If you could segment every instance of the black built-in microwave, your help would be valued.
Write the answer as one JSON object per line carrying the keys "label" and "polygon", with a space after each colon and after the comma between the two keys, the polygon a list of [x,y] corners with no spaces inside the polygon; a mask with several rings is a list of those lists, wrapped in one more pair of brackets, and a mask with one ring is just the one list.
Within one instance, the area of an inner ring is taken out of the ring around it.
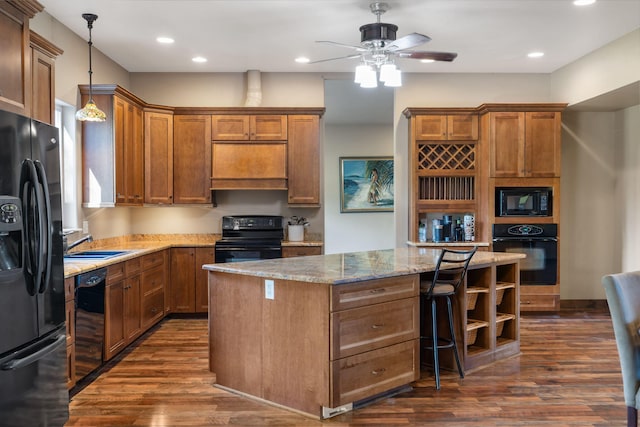
{"label": "black built-in microwave", "polygon": [[552,216],[552,188],[548,187],[500,187],[495,190],[496,216],[500,217],[519,216],[537,216],[539,217]]}

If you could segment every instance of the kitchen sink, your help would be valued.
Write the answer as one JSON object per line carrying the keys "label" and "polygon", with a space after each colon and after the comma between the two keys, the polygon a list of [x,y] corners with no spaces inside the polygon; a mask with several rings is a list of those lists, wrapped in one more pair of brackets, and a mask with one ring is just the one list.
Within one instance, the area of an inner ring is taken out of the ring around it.
{"label": "kitchen sink", "polygon": [[93,250],[89,251],[85,251],[67,254],[63,258],[72,259],[80,259],[95,260],[106,259],[126,254],[131,251],[117,250]]}

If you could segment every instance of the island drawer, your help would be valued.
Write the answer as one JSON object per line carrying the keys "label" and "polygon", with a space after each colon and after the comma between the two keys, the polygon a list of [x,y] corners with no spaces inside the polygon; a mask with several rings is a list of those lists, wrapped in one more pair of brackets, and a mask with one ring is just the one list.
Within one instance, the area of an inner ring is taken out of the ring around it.
{"label": "island drawer", "polygon": [[331,313],[331,359],[334,360],[417,338],[419,337],[419,297],[414,297],[368,306]]}
{"label": "island drawer", "polygon": [[418,379],[420,375],[419,364],[419,340],[416,339],[376,350],[341,359],[331,362],[331,368],[332,388],[330,400],[331,407],[335,407],[367,398],[377,394],[409,383]]}
{"label": "island drawer", "polygon": [[414,297],[419,295],[419,275],[415,274],[413,275],[401,276],[381,279],[371,280],[342,285],[335,285],[331,287],[331,311],[337,311],[406,298]]}

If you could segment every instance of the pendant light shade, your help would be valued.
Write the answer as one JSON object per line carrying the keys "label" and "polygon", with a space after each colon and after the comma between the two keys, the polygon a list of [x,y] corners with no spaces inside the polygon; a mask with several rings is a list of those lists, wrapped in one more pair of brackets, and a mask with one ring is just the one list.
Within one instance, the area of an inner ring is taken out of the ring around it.
{"label": "pendant light shade", "polygon": [[106,114],[98,108],[93,99],[92,94],[92,62],[91,58],[92,48],[92,44],[91,31],[93,26],[93,22],[98,18],[98,15],[86,13],[81,16],[87,21],[89,32],[89,38],[88,42],[89,50],[89,99],[84,108],[81,109],[76,112],[76,119],[80,121],[85,121],[104,122],[106,119]]}

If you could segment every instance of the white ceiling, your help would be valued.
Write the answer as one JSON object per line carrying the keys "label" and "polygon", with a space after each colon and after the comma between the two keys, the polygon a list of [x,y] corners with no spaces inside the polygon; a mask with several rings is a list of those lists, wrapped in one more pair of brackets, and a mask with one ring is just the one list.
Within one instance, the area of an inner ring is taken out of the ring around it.
{"label": "white ceiling", "polygon": [[[329,40],[352,45],[360,44],[360,25],[375,22],[375,17],[369,10],[370,0],[47,0],[39,0],[47,12],[86,40],[88,36],[87,24],[80,14],[89,12],[99,15],[92,32],[94,46],[130,72],[242,72],[253,69],[269,72],[339,72],[352,71],[358,60],[341,60],[315,64],[297,64],[293,59],[302,54],[314,60],[343,56],[353,53],[349,48],[315,43],[319,40]],[[397,65],[406,72],[504,72],[549,73],[606,44],[640,27],[640,0],[599,0],[595,5],[579,8],[567,0],[389,0],[390,8],[381,21],[398,25],[398,38],[415,31],[430,36],[432,41],[416,49],[421,50],[458,52],[458,58],[452,63],[423,64],[416,60],[400,59]],[[160,45],[154,40],[160,35],[174,37],[174,45]],[[526,54],[534,50],[545,51],[545,57],[535,60],[527,58]],[[197,55],[208,57],[206,64],[192,63],[191,58]]]}

